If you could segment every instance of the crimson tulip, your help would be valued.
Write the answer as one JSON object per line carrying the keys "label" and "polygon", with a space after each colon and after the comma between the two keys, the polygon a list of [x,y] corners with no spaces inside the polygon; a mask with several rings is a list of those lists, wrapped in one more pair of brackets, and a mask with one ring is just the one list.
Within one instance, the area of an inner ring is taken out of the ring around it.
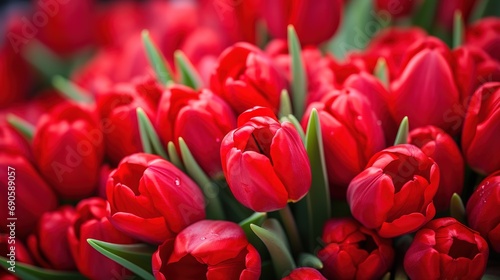
{"label": "crimson tulip", "polygon": [[72,224],[68,229],[67,234],[68,243],[73,257],[79,271],[85,276],[91,279],[102,280],[125,276],[131,274],[129,271],[114,261],[103,255],[93,248],[87,241],[89,238],[116,244],[132,244],[134,240],[116,229],[109,221],[107,215],[107,210],[108,204],[105,200],[95,197],[82,200],[76,205],[76,216]]}
{"label": "crimson tulip", "polygon": [[328,220],[323,229],[322,241],[327,245],[317,253],[324,265],[322,272],[328,279],[378,279],[391,269],[394,258],[394,253],[391,240],[380,237],[376,232],[363,226],[351,218],[339,218]]}
{"label": "crimson tulip", "polygon": [[223,279],[235,279],[246,280],[259,279],[261,268],[261,262],[259,253],[248,241],[243,230],[237,224],[227,221],[205,220],[194,223],[183,230],[173,239],[166,240],[152,256],[152,268],[156,279],[206,279],[210,280]]}
{"label": "crimson tulip", "polygon": [[477,46],[481,48],[486,52],[494,59],[500,63],[500,55],[498,51],[500,47],[500,19],[494,17],[490,17],[479,20],[476,22],[466,30],[466,35],[465,39],[467,44]]}
{"label": "crimson tulip", "polygon": [[480,279],[484,272],[487,264],[489,251],[487,243],[478,233],[474,231],[450,217],[436,219],[430,222],[423,228],[417,232],[404,258],[404,267],[406,272],[410,278],[415,280],[426,279]]}
{"label": "crimson tulip", "polygon": [[238,43],[226,49],[220,56],[217,66],[211,77],[210,84],[211,91],[220,96],[239,114],[246,110],[256,106],[262,106],[270,108],[276,113],[278,113],[280,102],[281,91],[288,88],[287,80],[284,73],[272,63],[272,60],[264,53],[256,47],[247,43]]}
{"label": "crimson tulip", "polygon": [[414,8],[417,1],[407,0],[376,0],[375,3],[375,7],[380,11],[385,11],[389,13],[391,17],[397,18],[406,17],[410,15],[411,15],[412,11]]}
{"label": "crimson tulip", "polygon": [[440,173],[437,164],[417,147],[410,144],[403,144],[384,149],[373,156],[368,163],[366,168],[353,179],[349,185],[347,192],[347,201],[350,207],[352,215],[367,228],[376,229],[380,236],[388,238],[398,236],[415,231],[433,218],[435,214],[433,199],[437,191],[440,180]]}
{"label": "crimson tulip", "polygon": [[12,128],[9,124],[0,121],[0,150],[4,151],[8,151],[12,153],[18,154],[30,159],[30,161],[33,161],[32,156],[32,152],[28,142],[19,132]]}
{"label": "crimson tulip", "polygon": [[119,165],[109,176],[106,192],[110,207],[110,221],[117,228],[128,235],[149,243],[160,244],[166,240],[174,238],[182,229],[195,222],[205,218],[204,197],[199,187],[186,175],[172,164],[155,155],[137,153],[124,158]]}
{"label": "crimson tulip", "polygon": [[222,170],[220,158],[220,146],[221,141],[226,134],[236,126],[236,118],[231,108],[227,103],[207,89],[197,92],[185,86],[175,85],[166,90],[163,94],[158,111],[156,122],[160,136],[165,144],[171,141],[178,147],[178,140],[181,136],[185,141],[191,152],[204,171],[211,177],[215,177],[222,174]]}
{"label": "crimson tulip", "polygon": [[447,134],[442,130],[433,126],[427,126],[412,130],[409,135],[408,139],[408,143],[412,144],[420,148],[424,154],[433,159],[439,167],[440,174],[440,180],[438,189],[434,198],[434,203],[437,210],[442,211],[449,209],[450,201],[453,193],[462,194],[464,178],[464,161],[459,148],[451,136]]}
{"label": "crimson tulip", "polygon": [[500,171],[497,171],[486,178],[480,183],[468,201],[466,209],[468,225],[473,229],[478,231],[489,243],[494,251],[500,252],[500,212],[497,210],[500,203]]}
{"label": "crimson tulip", "polygon": [[282,280],[305,280],[303,279],[312,280],[327,280],[319,271],[313,268],[309,267],[300,267],[295,269],[290,273],[290,274],[285,277],[282,278]]}
{"label": "crimson tulip", "polygon": [[270,108],[256,107],[241,114],[238,118],[238,128],[228,133],[223,140],[220,151],[223,170],[228,184],[235,198],[243,205],[257,212],[263,212],[272,211],[284,208],[288,202],[296,202],[306,195],[311,185],[311,171],[308,157],[301,139],[293,124],[286,122],[280,123]]}
{"label": "crimson tulip", "polygon": [[63,206],[52,212],[46,212],[41,216],[36,229],[27,239],[27,245],[38,264],[45,268],[57,270],[76,270],[76,265],[73,259],[68,242],[68,238],[67,233],[69,228],[73,223],[76,216],[74,208],[70,206]]}
{"label": "crimson tulip", "polygon": [[469,21],[470,16],[477,5],[481,1],[473,0],[458,0],[454,1],[439,1],[437,7],[436,16],[436,21],[443,27],[450,32],[452,30],[454,22],[454,16],[457,11],[460,12],[465,22]]}

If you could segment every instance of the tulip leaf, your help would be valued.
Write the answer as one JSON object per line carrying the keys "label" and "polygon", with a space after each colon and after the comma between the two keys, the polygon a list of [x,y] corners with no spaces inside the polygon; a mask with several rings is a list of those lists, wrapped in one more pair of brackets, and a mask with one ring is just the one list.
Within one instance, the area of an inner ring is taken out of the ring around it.
{"label": "tulip leaf", "polygon": [[78,103],[89,104],[93,103],[94,101],[90,94],[83,89],[77,85],[59,75],[55,75],[52,80],[52,84],[57,91],[62,94],[63,98],[74,101]]}
{"label": "tulip leaf", "polygon": [[280,107],[279,112],[279,118],[284,117],[289,115],[292,114],[292,108],[290,99],[288,91],[285,89],[283,89],[281,93]]}
{"label": "tulip leaf", "polygon": [[167,85],[173,81],[172,76],[172,72],[170,68],[163,55],[158,48],[151,38],[148,30],[142,30],[142,39],[147,55],[150,64],[154,70],[156,74],[157,78],[162,84]]}
{"label": "tulip leaf", "polygon": [[317,238],[321,236],[324,223],[331,217],[331,207],[330,192],[326,170],[320,122],[319,116],[317,110],[312,109],[307,128],[305,145],[309,157],[312,174],[312,184],[308,193],[305,198],[298,202],[296,206],[296,215],[298,228],[301,235],[305,240],[305,246],[308,252],[314,252]]}
{"label": "tulip leaf", "polygon": [[456,10],[454,15],[453,36],[453,48],[457,48],[463,44],[464,38],[464,23],[462,14],[460,10]]}
{"label": "tulip leaf", "polygon": [[176,68],[179,74],[179,83],[183,84],[194,89],[199,89],[204,86],[202,80],[196,69],[185,55],[181,50],[177,50],[174,54],[175,64],[176,64]]}
{"label": "tulip leaf", "polygon": [[302,118],[304,111],[305,103],[305,99],[307,92],[308,83],[303,60],[301,52],[301,46],[298,37],[294,28],[291,24],[288,27],[288,47],[291,59],[292,83],[292,89],[293,111],[297,118]]}
{"label": "tulip leaf", "polygon": [[451,198],[450,207],[450,212],[451,216],[460,222],[465,224],[466,221],[465,216],[465,208],[462,200],[460,196],[456,193],[454,193]]}
{"label": "tulip leaf", "polygon": [[298,120],[294,116],[290,114],[290,115],[282,117],[280,120],[282,122],[287,121],[293,124],[295,128],[299,134],[303,142],[305,143],[305,134]]}
{"label": "tulip leaf", "polygon": [[167,146],[168,156],[170,160],[170,162],[176,166],[178,168],[183,171],[185,171],[183,164],[179,156],[176,148],[174,143],[171,141],[169,141]]}
{"label": "tulip leaf", "polygon": [[374,74],[386,89],[390,88],[389,87],[389,75],[387,65],[385,58],[381,57],[377,60],[377,63],[374,70]]}
{"label": "tulip leaf", "polygon": [[[35,68],[42,73],[44,77],[50,79],[56,75],[60,75],[62,73],[68,73],[69,69],[61,57],[44,44],[38,40],[33,37],[27,45],[21,50],[21,54],[25,60],[29,62]],[[20,50],[16,47],[14,49],[16,53]]]}
{"label": "tulip leaf", "polygon": [[151,272],[151,259],[155,249],[145,244],[130,244],[126,245],[109,243],[93,239],[87,239],[87,241],[95,250],[126,268],[146,280],[152,279],[151,280],[155,279]]}
{"label": "tulip leaf", "polygon": [[206,199],[206,205],[207,219],[220,220],[225,220],[225,215],[222,206],[217,193],[215,193],[214,188],[219,188],[216,184],[209,179],[209,178],[197,163],[184,140],[181,136],[179,139],[179,145],[183,162],[186,169],[187,174],[196,182],[203,192]]}
{"label": "tulip leaf", "polygon": [[[78,272],[68,271],[60,271],[42,268],[27,264],[21,263],[17,261],[15,263],[15,271],[11,274],[25,280],[37,280],[48,279],[61,280],[70,279],[83,280],[88,279],[82,275]],[[0,258],[0,266],[8,270],[11,266],[8,259],[2,256]]]}
{"label": "tulip leaf", "polygon": [[294,255],[299,253],[303,251],[302,245],[300,237],[296,223],[293,215],[288,205],[284,208],[279,210],[280,221],[281,221],[285,229],[287,235],[290,242],[291,248]]}
{"label": "tulip leaf", "polygon": [[245,219],[240,222],[239,224],[245,232],[246,233],[252,232],[250,226],[251,224],[255,224],[256,225],[261,226],[267,217],[267,213],[265,212],[254,212],[252,215]]}
{"label": "tulip leaf", "polygon": [[418,7],[420,7],[418,11],[417,12],[413,14],[412,21],[412,25],[420,26],[428,32],[430,32],[435,18],[436,10],[437,12],[437,7],[440,1],[430,0],[423,0],[423,3]]}
{"label": "tulip leaf", "polygon": [[298,263],[299,267],[311,267],[319,270],[323,268],[323,264],[321,260],[319,258],[312,254],[306,253],[301,253],[298,258]]}
{"label": "tulip leaf", "polygon": [[273,222],[268,222],[273,225],[271,227],[268,223],[268,228],[258,226],[254,224],[251,224],[250,227],[255,234],[259,237],[266,246],[270,254],[277,278],[280,279],[288,273],[297,267],[296,266],[291,254],[283,240],[280,233],[277,233],[274,231],[279,224],[276,220],[272,219],[267,219],[266,221],[275,221]]}
{"label": "tulip leaf", "polygon": [[138,107],[136,110],[140,134],[144,152],[152,154],[157,154],[165,159],[169,160],[167,155],[161,144],[158,136],[149,118],[146,114],[142,108]]}
{"label": "tulip leaf", "polygon": [[493,16],[500,17],[500,1],[494,0],[477,0],[469,17],[469,23],[474,23],[474,22],[486,17]]}
{"label": "tulip leaf", "polygon": [[407,143],[409,132],[409,123],[408,118],[406,115],[402,120],[399,127],[394,144],[394,145],[405,144]]}
{"label": "tulip leaf", "polygon": [[11,127],[15,129],[18,132],[30,142],[31,142],[34,136],[35,128],[33,125],[21,118],[13,114],[9,113],[8,115],[7,113],[7,121]]}

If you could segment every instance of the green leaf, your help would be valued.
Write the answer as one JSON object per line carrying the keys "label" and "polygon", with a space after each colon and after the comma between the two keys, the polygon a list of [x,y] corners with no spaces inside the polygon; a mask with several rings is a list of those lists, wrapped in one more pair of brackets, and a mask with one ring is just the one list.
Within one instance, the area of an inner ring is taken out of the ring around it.
{"label": "green leaf", "polygon": [[462,200],[460,196],[456,193],[454,193],[451,198],[450,208],[450,212],[451,216],[460,222],[465,224],[466,221],[465,216],[465,208]]}
{"label": "green leaf", "polygon": [[158,136],[149,118],[146,114],[142,108],[139,107],[136,109],[140,135],[144,152],[152,154],[157,154],[165,159],[169,160],[167,155],[161,144]]}
{"label": "green leaf", "polygon": [[151,66],[154,70],[156,74],[157,78],[162,84],[167,85],[173,81],[172,72],[162,53],[161,53],[159,49],[153,41],[150,36],[149,31],[143,29],[142,34],[142,39],[147,55],[149,62]]}
{"label": "green leaf", "polygon": [[298,202],[296,206],[296,215],[298,228],[301,235],[305,240],[306,248],[309,252],[313,253],[316,246],[316,239],[321,236],[324,224],[331,216],[331,206],[330,193],[326,169],[320,123],[319,116],[316,109],[313,109],[310,116],[306,134],[306,141],[305,145],[309,157],[312,174],[312,184],[308,193],[305,198]]}
{"label": "green leaf", "polygon": [[177,70],[179,74],[179,82],[185,85],[194,89],[199,89],[203,87],[203,83],[201,78],[199,74],[196,69],[185,55],[181,50],[177,50],[174,54],[175,61]]}
{"label": "green leaf", "polygon": [[469,17],[469,23],[473,23],[483,18],[492,16],[495,17],[500,17],[500,1],[494,0],[478,0],[474,6],[470,16]]}
{"label": "green leaf", "polygon": [[402,120],[399,127],[394,144],[394,145],[405,144],[407,143],[407,141],[409,133],[409,123],[408,118],[406,115]]}
{"label": "green leaf", "polygon": [[389,89],[389,74],[386,61],[385,58],[381,57],[377,60],[377,62],[376,66],[374,70],[374,74],[386,89]]}
{"label": "green leaf", "polygon": [[194,158],[188,147],[181,136],[179,139],[179,147],[181,152],[181,156],[185,166],[187,174],[199,185],[205,196],[207,205],[206,206],[207,218],[217,220],[225,220],[225,215],[220,201],[218,195],[219,188],[215,183],[211,181],[198,164]]}
{"label": "green leaf", "polygon": [[281,221],[285,229],[288,238],[290,242],[291,248],[294,255],[299,253],[303,251],[302,244],[296,223],[293,215],[288,204],[285,208],[279,210],[280,221]]}
{"label": "green leaf", "polygon": [[31,142],[34,136],[35,128],[33,125],[21,118],[13,114],[9,113],[8,115],[7,113],[7,121],[11,127],[15,129],[17,131],[30,142]]}
{"label": "green leaf", "polygon": [[171,141],[170,140],[167,146],[168,156],[170,160],[170,162],[176,166],[178,168],[183,171],[185,171],[184,165],[183,164],[179,156],[176,148],[174,143]]}
{"label": "green leaf", "polygon": [[121,265],[144,279],[149,280],[149,279],[154,280],[155,279],[151,272],[151,257],[155,250],[154,248],[144,244],[133,244],[129,245],[115,244],[92,239],[87,239],[87,242],[96,250],[105,256]]}
{"label": "green leaf", "polygon": [[279,115],[280,117],[284,117],[289,115],[292,114],[292,110],[290,98],[287,90],[285,89],[283,89],[281,93],[280,107],[279,111]]}
{"label": "green leaf", "polygon": [[282,122],[287,121],[293,124],[295,128],[299,134],[304,144],[305,142],[305,134],[299,121],[294,116],[290,114],[290,115],[282,117],[280,120]]}
{"label": "green leaf", "polygon": [[58,55],[45,45],[39,41],[35,39],[31,39],[30,43],[26,45],[26,47],[22,49],[22,56],[32,65],[38,70],[47,78],[52,78],[53,76],[68,72],[67,66],[63,60]]}
{"label": "green leaf", "polygon": [[301,46],[297,35],[292,25],[288,25],[288,47],[291,59],[292,83],[292,88],[293,110],[297,118],[301,118],[304,112],[305,99],[307,92],[308,83],[303,60],[301,52]]}
{"label": "green leaf", "polygon": [[261,226],[264,221],[267,217],[267,213],[263,212],[256,212],[249,217],[243,220],[239,223],[240,227],[244,230],[247,236],[248,237],[253,235],[253,231],[251,230],[250,225],[253,224],[260,226]]}
{"label": "green leaf", "polygon": [[291,254],[286,244],[282,238],[281,234],[274,231],[279,224],[276,220],[272,219],[267,219],[266,221],[271,221],[267,228],[261,227],[253,224],[249,225],[252,230],[262,241],[266,246],[271,256],[277,279],[281,279],[285,275],[297,267],[296,266]]}
{"label": "green leaf", "polygon": [[77,85],[59,75],[55,75],[52,80],[52,84],[57,91],[62,94],[63,98],[74,101],[78,103],[89,104],[93,103],[94,101],[90,94],[83,89]]}
{"label": "green leaf", "polygon": [[424,0],[424,2],[420,5],[420,9],[415,13],[414,12],[412,20],[413,24],[414,25],[419,26],[426,30],[429,33],[431,33],[432,24],[433,24],[439,1],[433,0]]}
{"label": "green leaf", "polygon": [[464,23],[461,11],[460,10],[456,10],[454,16],[453,37],[453,48],[457,48],[463,44],[464,38]]}
{"label": "green leaf", "polygon": [[[60,271],[47,269],[42,268],[27,264],[21,263],[16,260],[15,267],[15,272],[11,274],[24,280],[43,280],[47,279],[62,280],[70,279],[83,280],[88,279],[77,272]],[[0,260],[0,264],[6,271],[10,267],[9,260],[1,255]]]}
{"label": "green leaf", "polygon": [[299,267],[311,267],[319,270],[323,268],[323,264],[321,260],[319,258],[312,254],[306,253],[301,253],[298,258],[298,263]]}

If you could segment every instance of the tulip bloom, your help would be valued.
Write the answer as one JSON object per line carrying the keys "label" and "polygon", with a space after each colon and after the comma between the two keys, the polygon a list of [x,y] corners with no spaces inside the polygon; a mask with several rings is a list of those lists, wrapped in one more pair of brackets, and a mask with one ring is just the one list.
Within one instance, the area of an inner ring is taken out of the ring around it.
{"label": "tulip bloom", "polygon": [[500,213],[498,210],[498,205],[500,205],[500,171],[497,171],[489,176],[480,183],[468,201],[466,209],[468,224],[472,229],[476,230],[491,244],[491,248],[495,251],[500,253]]}
{"label": "tulip bloom", "polygon": [[440,177],[439,168],[435,162],[414,145],[404,144],[388,148],[374,155],[370,160],[365,169],[352,180],[347,191],[347,201],[350,207],[352,215],[367,228],[376,229],[380,236],[388,238],[398,236],[415,231],[433,218],[435,214],[435,208],[433,200],[438,188]]}
{"label": "tulip bloom", "polygon": [[276,114],[279,110],[281,90],[286,89],[288,86],[285,74],[276,67],[268,56],[255,46],[245,43],[237,43],[224,51],[219,58],[218,64],[211,78],[210,85],[211,90],[216,94],[220,96],[239,114],[255,106],[261,106],[271,108]]}
{"label": "tulip bloom", "polygon": [[484,273],[488,259],[489,250],[486,241],[476,232],[450,217],[433,220],[423,228],[417,232],[404,258],[404,267],[406,272],[410,278],[415,280],[426,279],[480,279]]}
{"label": "tulip bloom", "polygon": [[284,280],[301,280],[305,279],[312,280],[327,280],[319,271],[313,268],[309,267],[301,267],[294,269],[289,275],[281,279]]}
{"label": "tulip bloom", "polygon": [[302,126],[305,131],[309,119],[310,113],[313,108],[317,108],[320,121],[326,166],[332,197],[339,199],[345,199],[346,190],[349,183],[359,172],[361,172],[372,155],[383,149],[385,145],[385,141],[381,123],[377,118],[370,105],[366,100],[357,90],[348,88],[341,91],[333,91],[323,98],[321,102],[316,102],[311,104],[306,111],[302,120]]}
{"label": "tulip bloom", "polygon": [[498,145],[498,139],[500,139],[500,83],[495,82],[485,84],[476,91],[472,97],[468,108],[462,133],[462,150],[468,164],[476,171],[483,174],[489,174],[500,169],[500,145]]}
{"label": "tulip bloom", "polygon": [[36,261],[44,268],[59,270],[76,270],[76,264],[72,257],[68,242],[67,233],[69,228],[73,223],[76,216],[75,210],[70,206],[62,206],[62,207],[52,212],[45,212],[40,219],[37,227],[34,233],[28,237],[27,244]]}
{"label": "tulip bloom", "polygon": [[444,211],[449,209],[450,201],[453,193],[462,194],[464,175],[464,161],[459,148],[453,139],[441,129],[433,126],[425,126],[427,127],[418,128],[411,131],[408,139],[408,143],[419,147],[426,155],[434,160],[439,167],[440,174],[440,180],[438,189],[434,199],[434,203],[438,211]]}
{"label": "tulip bloom", "polygon": [[341,218],[337,219],[332,219],[326,222],[323,231],[322,239],[326,246],[317,253],[324,265],[322,272],[328,279],[378,279],[391,269],[394,258],[394,251],[392,247],[392,243],[390,239],[381,238],[374,230],[367,229],[353,219],[349,218]]}
{"label": "tulip bloom", "polygon": [[189,225],[205,218],[204,197],[199,187],[186,175],[172,164],[157,156],[139,153],[127,157],[122,160],[117,169],[111,172],[107,184],[107,196],[110,206],[110,220],[115,227],[128,235],[149,243],[160,244],[166,240],[174,238],[176,234]]}
{"label": "tulip bloom", "polygon": [[107,202],[100,198],[89,198],[80,201],[76,207],[76,217],[67,232],[67,237],[71,253],[80,272],[85,276],[91,279],[101,280],[130,275],[130,272],[117,263],[103,255],[90,246],[86,240],[90,238],[106,242],[118,244],[132,244],[134,240],[116,229],[110,222],[107,217]]}
{"label": "tulip bloom", "polygon": [[220,158],[220,144],[225,135],[231,130],[236,127],[236,118],[231,108],[227,103],[207,89],[203,90],[199,93],[187,87],[179,85],[175,85],[166,90],[163,94],[158,111],[156,122],[160,136],[165,144],[171,141],[178,147],[178,140],[181,136],[185,141],[191,152],[204,171],[211,177],[215,177],[222,174],[222,170]]}
{"label": "tulip bloom", "polygon": [[289,201],[296,202],[306,195],[311,185],[311,171],[308,157],[300,136],[291,123],[287,122],[280,123],[269,108],[256,107],[245,112],[238,117],[238,128],[228,133],[221,143],[221,157],[223,170],[228,184],[235,198],[246,207],[258,212],[272,211],[284,208]]}
{"label": "tulip bloom", "polygon": [[81,106],[70,103],[62,103],[51,112],[43,116],[37,126],[33,141],[33,151],[39,170],[61,198],[66,199],[79,199],[87,197],[93,193],[97,186],[99,171],[104,152],[104,146],[102,142],[102,132],[96,114]]}
{"label": "tulip bloom", "polygon": [[152,256],[152,269],[156,279],[206,279],[210,280],[225,279],[255,280],[259,278],[261,270],[261,262],[259,253],[248,241],[242,229],[237,224],[227,221],[203,220],[190,225],[178,234],[175,238],[165,241]]}
{"label": "tulip bloom", "polygon": [[493,17],[489,18],[482,19],[476,22],[466,30],[466,44],[471,45],[477,46],[481,48],[486,52],[494,59],[500,63],[500,53],[497,51],[500,47],[500,19]]}

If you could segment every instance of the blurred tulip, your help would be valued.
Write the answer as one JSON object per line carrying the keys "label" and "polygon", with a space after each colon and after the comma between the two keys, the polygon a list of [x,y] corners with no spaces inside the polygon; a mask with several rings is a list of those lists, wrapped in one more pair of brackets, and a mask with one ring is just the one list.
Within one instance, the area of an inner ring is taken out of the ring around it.
{"label": "blurred tulip", "polygon": [[380,11],[385,11],[389,13],[391,17],[398,18],[410,16],[414,8],[418,1],[410,0],[375,0],[375,7]]}
{"label": "blurred tulip", "polygon": [[248,241],[243,230],[237,224],[226,221],[203,220],[190,225],[178,234],[174,239],[170,239],[164,242],[152,256],[152,268],[156,279],[206,279],[210,280],[223,279],[234,280],[232,279],[248,280],[259,279],[261,268],[261,260],[258,252]]}
{"label": "blurred tulip", "polygon": [[487,53],[494,59],[500,63],[500,54],[498,50],[500,47],[500,19],[493,17],[489,18],[485,18],[478,21],[471,26],[466,30],[466,45],[473,45],[481,48]]}
{"label": "blurred tulip", "polygon": [[439,1],[437,7],[436,16],[436,21],[449,32],[453,29],[454,20],[454,16],[457,11],[460,11],[462,17],[465,22],[468,22],[470,16],[476,4],[481,1],[473,0],[456,0],[450,1],[444,0],[446,1]]}
{"label": "blurred tulip", "polygon": [[32,151],[28,142],[22,135],[8,124],[0,121],[0,151],[8,151],[12,153],[20,155],[32,161],[33,161]]}
{"label": "blurred tulip", "polygon": [[416,233],[415,237],[404,258],[404,268],[409,277],[414,280],[427,279],[480,279],[484,273],[488,258],[489,253],[487,243],[478,233],[463,225],[453,218],[448,217],[434,220],[430,222]]}
{"label": "blurred tulip", "polygon": [[228,184],[235,198],[243,205],[257,212],[263,212],[272,211],[284,208],[288,202],[296,202],[306,195],[311,185],[311,171],[308,157],[300,136],[293,125],[288,122],[280,123],[269,108],[256,107],[246,111],[238,117],[238,128],[228,133],[223,140],[220,151],[223,170]]}
{"label": "blurred tulip", "polygon": [[327,280],[319,271],[313,268],[309,267],[300,267],[295,269],[287,276],[282,278],[282,280],[306,280],[304,279],[311,280]]}

